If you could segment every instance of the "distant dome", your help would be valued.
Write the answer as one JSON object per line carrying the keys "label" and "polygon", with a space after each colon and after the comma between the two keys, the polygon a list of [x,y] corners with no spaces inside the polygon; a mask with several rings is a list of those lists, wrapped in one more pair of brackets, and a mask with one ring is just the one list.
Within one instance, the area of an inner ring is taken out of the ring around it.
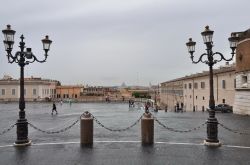
{"label": "distant dome", "polygon": [[127,87],[124,81],[121,85],[122,89],[123,88]]}

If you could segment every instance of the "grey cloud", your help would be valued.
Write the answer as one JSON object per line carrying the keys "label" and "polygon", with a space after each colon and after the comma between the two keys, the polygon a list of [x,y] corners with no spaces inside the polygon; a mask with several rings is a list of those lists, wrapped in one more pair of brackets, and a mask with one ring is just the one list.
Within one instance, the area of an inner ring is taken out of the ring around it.
{"label": "grey cloud", "polygon": [[[209,25],[215,32],[214,36],[215,50],[224,53],[229,57],[230,47],[229,49],[227,38],[232,31],[238,31],[245,30],[249,28],[248,18],[250,14],[248,7],[250,3],[246,0],[242,0],[241,3],[232,1],[229,2],[225,0],[219,1],[187,0],[135,0],[122,1],[112,0],[79,0],[71,1],[59,0],[51,1],[47,0],[43,1],[39,1],[24,0],[22,1],[9,1],[3,2],[8,6],[12,6],[11,12],[1,4],[0,10],[1,20],[0,27],[5,28],[6,24],[10,23],[17,32],[16,36],[15,51],[18,47],[18,37],[23,33],[26,38],[26,42],[28,46],[32,47],[33,52],[41,58],[43,54],[41,39],[45,34],[49,34],[53,41],[47,62],[43,64],[34,64],[27,67],[25,71],[26,76],[33,75],[56,79],[68,84],[81,83],[85,83],[96,85],[119,85],[124,82],[129,85],[139,83],[147,86],[149,82],[158,83],[200,71],[208,67],[203,64],[193,65],[190,60],[185,44],[190,36],[197,42],[197,51],[195,54],[195,58],[206,50],[199,32],[204,30],[204,25]],[[18,67],[7,63],[3,46],[3,44],[0,44],[1,55],[0,60],[0,78],[5,72],[19,78],[19,72]]]}

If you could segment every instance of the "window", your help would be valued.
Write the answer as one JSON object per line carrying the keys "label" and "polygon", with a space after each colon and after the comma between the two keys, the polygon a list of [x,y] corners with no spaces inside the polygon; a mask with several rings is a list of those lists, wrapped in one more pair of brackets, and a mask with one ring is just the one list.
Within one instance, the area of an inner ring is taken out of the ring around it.
{"label": "window", "polygon": [[236,88],[236,79],[234,79],[234,88]]}
{"label": "window", "polygon": [[36,95],[37,93],[36,89],[33,89],[33,95]]}
{"label": "window", "polygon": [[196,83],[198,82],[194,83],[194,88],[197,89],[198,87],[198,83]]}
{"label": "window", "polygon": [[246,88],[247,88],[247,80],[248,82],[247,77],[248,76],[244,75],[242,77],[241,83],[242,81],[241,86],[241,87]]}
{"label": "window", "polygon": [[191,98],[192,98],[191,94],[190,97]]}
{"label": "window", "polygon": [[5,89],[2,89],[1,91],[1,95],[5,95]]}
{"label": "window", "polygon": [[205,87],[205,82],[201,82],[201,88],[204,89]]}
{"label": "window", "polygon": [[77,94],[75,94],[75,98],[77,98]]}
{"label": "window", "polygon": [[226,87],[226,81],[224,80],[222,80],[222,88],[225,89]]}
{"label": "window", "polygon": [[197,97],[196,95],[196,99],[197,101]]}
{"label": "window", "polygon": [[192,89],[192,85],[193,84],[189,83],[189,89]]}
{"label": "window", "polygon": [[224,104],[225,103],[225,99],[222,99],[222,103]]}
{"label": "window", "polygon": [[205,97],[203,95],[203,100],[205,100]]}
{"label": "window", "polygon": [[15,89],[12,89],[12,95],[15,95],[16,91],[15,93]]}

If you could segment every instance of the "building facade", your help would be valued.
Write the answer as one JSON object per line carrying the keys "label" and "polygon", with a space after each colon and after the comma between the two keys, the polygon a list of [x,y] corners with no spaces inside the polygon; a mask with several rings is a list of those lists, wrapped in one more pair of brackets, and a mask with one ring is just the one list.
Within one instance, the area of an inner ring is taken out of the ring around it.
{"label": "building facade", "polygon": [[[43,79],[41,78],[31,77],[29,78],[24,78],[24,96],[26,101],[42,101],[54,99],[56,96],[56,86],[60,84],[60,82],[55,80]],[[8,76],[5,75],[1,80],[0,78],[0,101],[18,101],[20,96],[20,81],[17,79],[13,79],[12,77]]]}
{"label": "building facade", "polygon": [[246,31],[239,33],[240,41],[238,44],[237,48],[236,57],[236,85],[235,98],[234,109],[234,113],[241,114],[245,114],[250,115],[250,29]]}
{"label": "building facade", "polygon": [[[209,102],[210,91],[209,82],[209,72],[205,71],[206,72],[191,75],[183,78],[183,87],[184,109],[187,111],[204,111],[208,108]],[[231,105],[232,107],[234,103],[235,87],[235,65],[227,65],[224,67],[222,67],[218,69],[214,69],[214,93],[215,105],[225,103]]]}
{"label": "building facade", "polygon": [[[174,110],[177,104],[183,105],[183,111],[204,111],[208,108],[209,100],[209,71],[203,71],[205,72],[190,75],[177,79],[161,83],[160,97],[162,108],[167,106],[169,110]],[[214,69],[214,90],[215,104],[225,103],[234,106],[235,84],[235,66],[233,63],[232,65],[226,64],[227,65],[218,69]]]}
{"label": "building facade", "polygon": [[183,82],[182,78],[178,78],[180,79],[177,79],[169,81],[162,83],[161,82],[160,91],[160,106],[165,109],[174,111],[178,103],[179,104],[184,104],[183,93]]}
{"label": "building facade", "polygon": [[79,98],[83,93],[84,86],[82,85],[64,85],[60,86],[57,86],[56,89],[56,98],[59,100],[67,100],[69,99],[78,100]]}

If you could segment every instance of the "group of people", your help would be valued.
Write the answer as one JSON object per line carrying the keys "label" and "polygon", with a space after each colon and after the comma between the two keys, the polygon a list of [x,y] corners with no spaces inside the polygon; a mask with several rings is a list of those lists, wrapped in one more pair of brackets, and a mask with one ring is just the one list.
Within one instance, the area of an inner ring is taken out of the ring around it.
{"label": "group of people", "polygon": [[180,106],[178,102],[177,101],[175,108],[175,112],[180,112],[178,111],[183,112],[183,108],[184,106],[182,102]]}
{"label": "group of people", "polygon": [[109,103],[110,102],[110,98],[111,97],[107,96],[105,97],[105,101]]}

